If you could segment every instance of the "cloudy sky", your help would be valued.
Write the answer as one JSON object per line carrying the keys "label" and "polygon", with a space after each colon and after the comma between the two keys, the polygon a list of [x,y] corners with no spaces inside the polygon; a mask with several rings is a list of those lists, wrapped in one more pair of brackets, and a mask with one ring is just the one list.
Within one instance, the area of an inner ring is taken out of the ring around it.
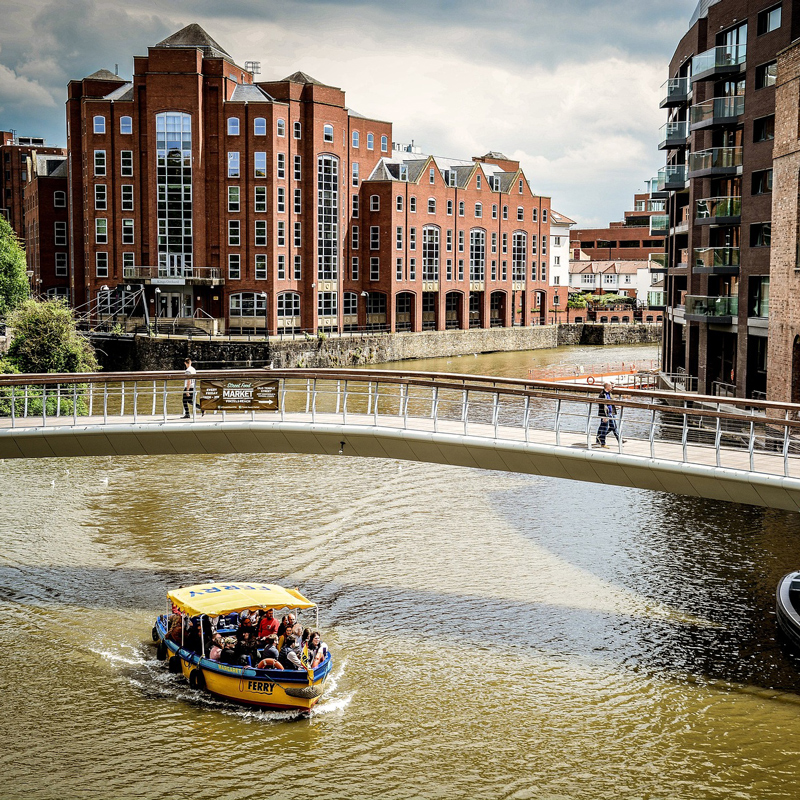
{"label": "cloudy sky", "polygon": [[669,60],[688,23],[697,0],[363,0],[171,0],[140,0],[135,4],[101,0],[0,0],[0,129],[14,129],[21,135],[45,135],[49,143],[65,144],[64,106],[67,81],[119,64],[120,76],[131,77],[132,57],[190,22],[199,22],[238,62],[260,60],[263,80],[279,79],[298,69],[346,91],[348,105],[360,113],[394,122],[395,141],[415,141],[425,152],[462,158],[497,150],[520,160],[536,192],[552,196],[556,208],[587,226],[620,219],[633,196],[665,161],[656,148],[665,113],[657,107]]}

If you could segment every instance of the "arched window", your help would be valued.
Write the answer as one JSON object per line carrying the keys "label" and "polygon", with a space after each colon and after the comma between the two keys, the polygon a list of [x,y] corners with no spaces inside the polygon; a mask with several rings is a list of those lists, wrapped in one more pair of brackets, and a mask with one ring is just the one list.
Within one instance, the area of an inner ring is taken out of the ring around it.
{"label": "arched window", "polygon": [[429,198],[428,201],[428,209],[427,209],[429,214],[436,214],[436,202],[435,198]]}
{"label": "arched window", "polygon": [[370,211],[380,211],[380,195],[370,195]]}
{"label": "arched window", "polygon": [[465,206],[464,201],[459,201],[458,210],[458,216],[463,217],[465,213]]}
{"label": "arched window", "polygon": [[527,234],[523,231],[515,231],[512,235],[512,281],[525,281],[525,270],[527,259]]}
{"label": "arched window", "polygon": [[96,134],[105,134],[105,116],[93,116],[93,132]]}
{"label": "arched window", "polygon": [[259,136],[267,134],[267,123],[266,119],[262,117],[254,118],[254,134]]}
{"label": "arched window", "polygon": [[280,137],[285,137],[286,131],[286,124],[284,119],[277,119],[277,135]]}
{"label": "arched window", "polygon": [[121,116],[120,119],[120,134],[132,134],[132,118],[129,116]]}
{"label": "arched window", "polygon": [[440,231],[438,227],[433,225],[423,227],[422,250],[422,280],[438,280],[439,276],[440,236]]}
{"label": "arched window", "polygon": [[234,117],[229,117],[227,121],[227,132],[229,136],[239,135],[240,131],[240,122],[238,118]]}
{"label": "arched window", "polygon": [[319,155],[317,164],[317,279],[322,280],[336,280],[338,276],[339,232],[339,160],[333,155]]}
{"label": "arched window", "polygon": [[396,209],[399,213],[403,211],[403,196],[401,195],[397,195],[396,198]]}
{"label": "arched window", "polygon": [[66,207],[66,192],[62,191],[54,191],[54,207]]}
{"label": "arched window", "polygon": [[475,217],[478,218],[482,218],[482,204],[480,203],[476,203],[475,206]]}
{"label": "arched window", "polygon": [[352,148],[360,148],[360,135],[359,131],[355,130],[352,133]]}
{"label": "arched window", "polygon": [[302,122],[296,121],[293,124],[293,133],[294,139],[299,140],[301,139],[301,134],[302,130],[301,123]]}
{"label": "arched window", "polygon": [[229,295],[229,316],[234,317],[263,317],[266,321],[267,309],[267,297],[265,293],[243,292]]}
{"label": "arched window", "polygon": [[388,152],[388,138],[386,135],[382,135],[384,136],[381,136],[381,152]]}
{"label": "arched window", "polygon": [[524,208],[520,205],[517,209],[517,221],[524,221]]}
{"label": "arched window", "polygon": [[300,317],[300,294],[293,292],[285,292],[277,296],[277,317],[282,318]]}
{"label": "arched window", "polygon": [[369,150],[373,150],[374,148],[374,134],[368,132],[367,137],[367,149]]}
{"label": "arched window", "polygon": [[332,143],[334,139],[334,132],[332,124],[325,124],[323,127],[323,138],[324,142]]}
{"label": "arched window", "polygon": [[537,223],[538,219],[538,210],[535,206],[532,210],[532,221]]}
{"label": "arched window", "polygon": [[470,281],[483,281],[485,277],[485,258],[486,236],[484,229],[472,229],[470,232]]}

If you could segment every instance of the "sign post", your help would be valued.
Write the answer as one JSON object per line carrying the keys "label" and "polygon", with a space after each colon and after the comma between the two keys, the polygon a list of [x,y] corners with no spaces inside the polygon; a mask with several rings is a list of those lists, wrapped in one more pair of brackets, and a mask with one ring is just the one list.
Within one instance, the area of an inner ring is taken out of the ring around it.
{"label": "sign post", "polygon": [[220,411],[231,412],[256,411],[279,411],[279,381],[275,380],[245,379],[233,379],[231,380],[200,380],[200,407],[202,411]]}

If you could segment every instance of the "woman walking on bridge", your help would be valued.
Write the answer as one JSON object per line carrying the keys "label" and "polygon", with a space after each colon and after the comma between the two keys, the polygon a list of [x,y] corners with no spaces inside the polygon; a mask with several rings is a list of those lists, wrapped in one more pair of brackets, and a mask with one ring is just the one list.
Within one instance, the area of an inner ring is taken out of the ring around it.
{"label": "woman walking on bridge", "polygon": [[600,425],[596,437],[596,444],[603,448],[607,448],[606,439],[609,432],[613,434],[619,443],[620,439],[616,423],[616,408],[613,404],[609,402],[612,398],[612,384],[608,382],[603,384],[603,389],[599,395],[601,401],[599,405],[599,415],[601,419]]}

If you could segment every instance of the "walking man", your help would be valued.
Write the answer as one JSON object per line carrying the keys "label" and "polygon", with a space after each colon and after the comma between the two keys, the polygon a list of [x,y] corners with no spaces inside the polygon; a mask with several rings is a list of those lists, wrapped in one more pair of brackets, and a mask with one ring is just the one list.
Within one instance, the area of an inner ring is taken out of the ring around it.
{"label": "walking man", "polygon": [[[190,408],[194,405],[200,410],[200,403],[195,401],[195,381],[194,376],[197,370],[192,366],[192,362],[191,358],[187,357],[184,362],[185,366],[185,380],[183,392],[183,404],[184,414],[182,419],[188,419],[191,417]],[[205,412],[201,410],[201,417]]]}
{"label": "walking man", "polygon": [[619,443],[620,439],[616,422],[616,408],[613,404],[609,402],[612,398],[612,384],[606,381],[600,394],[599,415],[601,419],[600,425],[596,437],[596,444],[603,448],[607,448],[606,439],[609,432],[613,434]]}

